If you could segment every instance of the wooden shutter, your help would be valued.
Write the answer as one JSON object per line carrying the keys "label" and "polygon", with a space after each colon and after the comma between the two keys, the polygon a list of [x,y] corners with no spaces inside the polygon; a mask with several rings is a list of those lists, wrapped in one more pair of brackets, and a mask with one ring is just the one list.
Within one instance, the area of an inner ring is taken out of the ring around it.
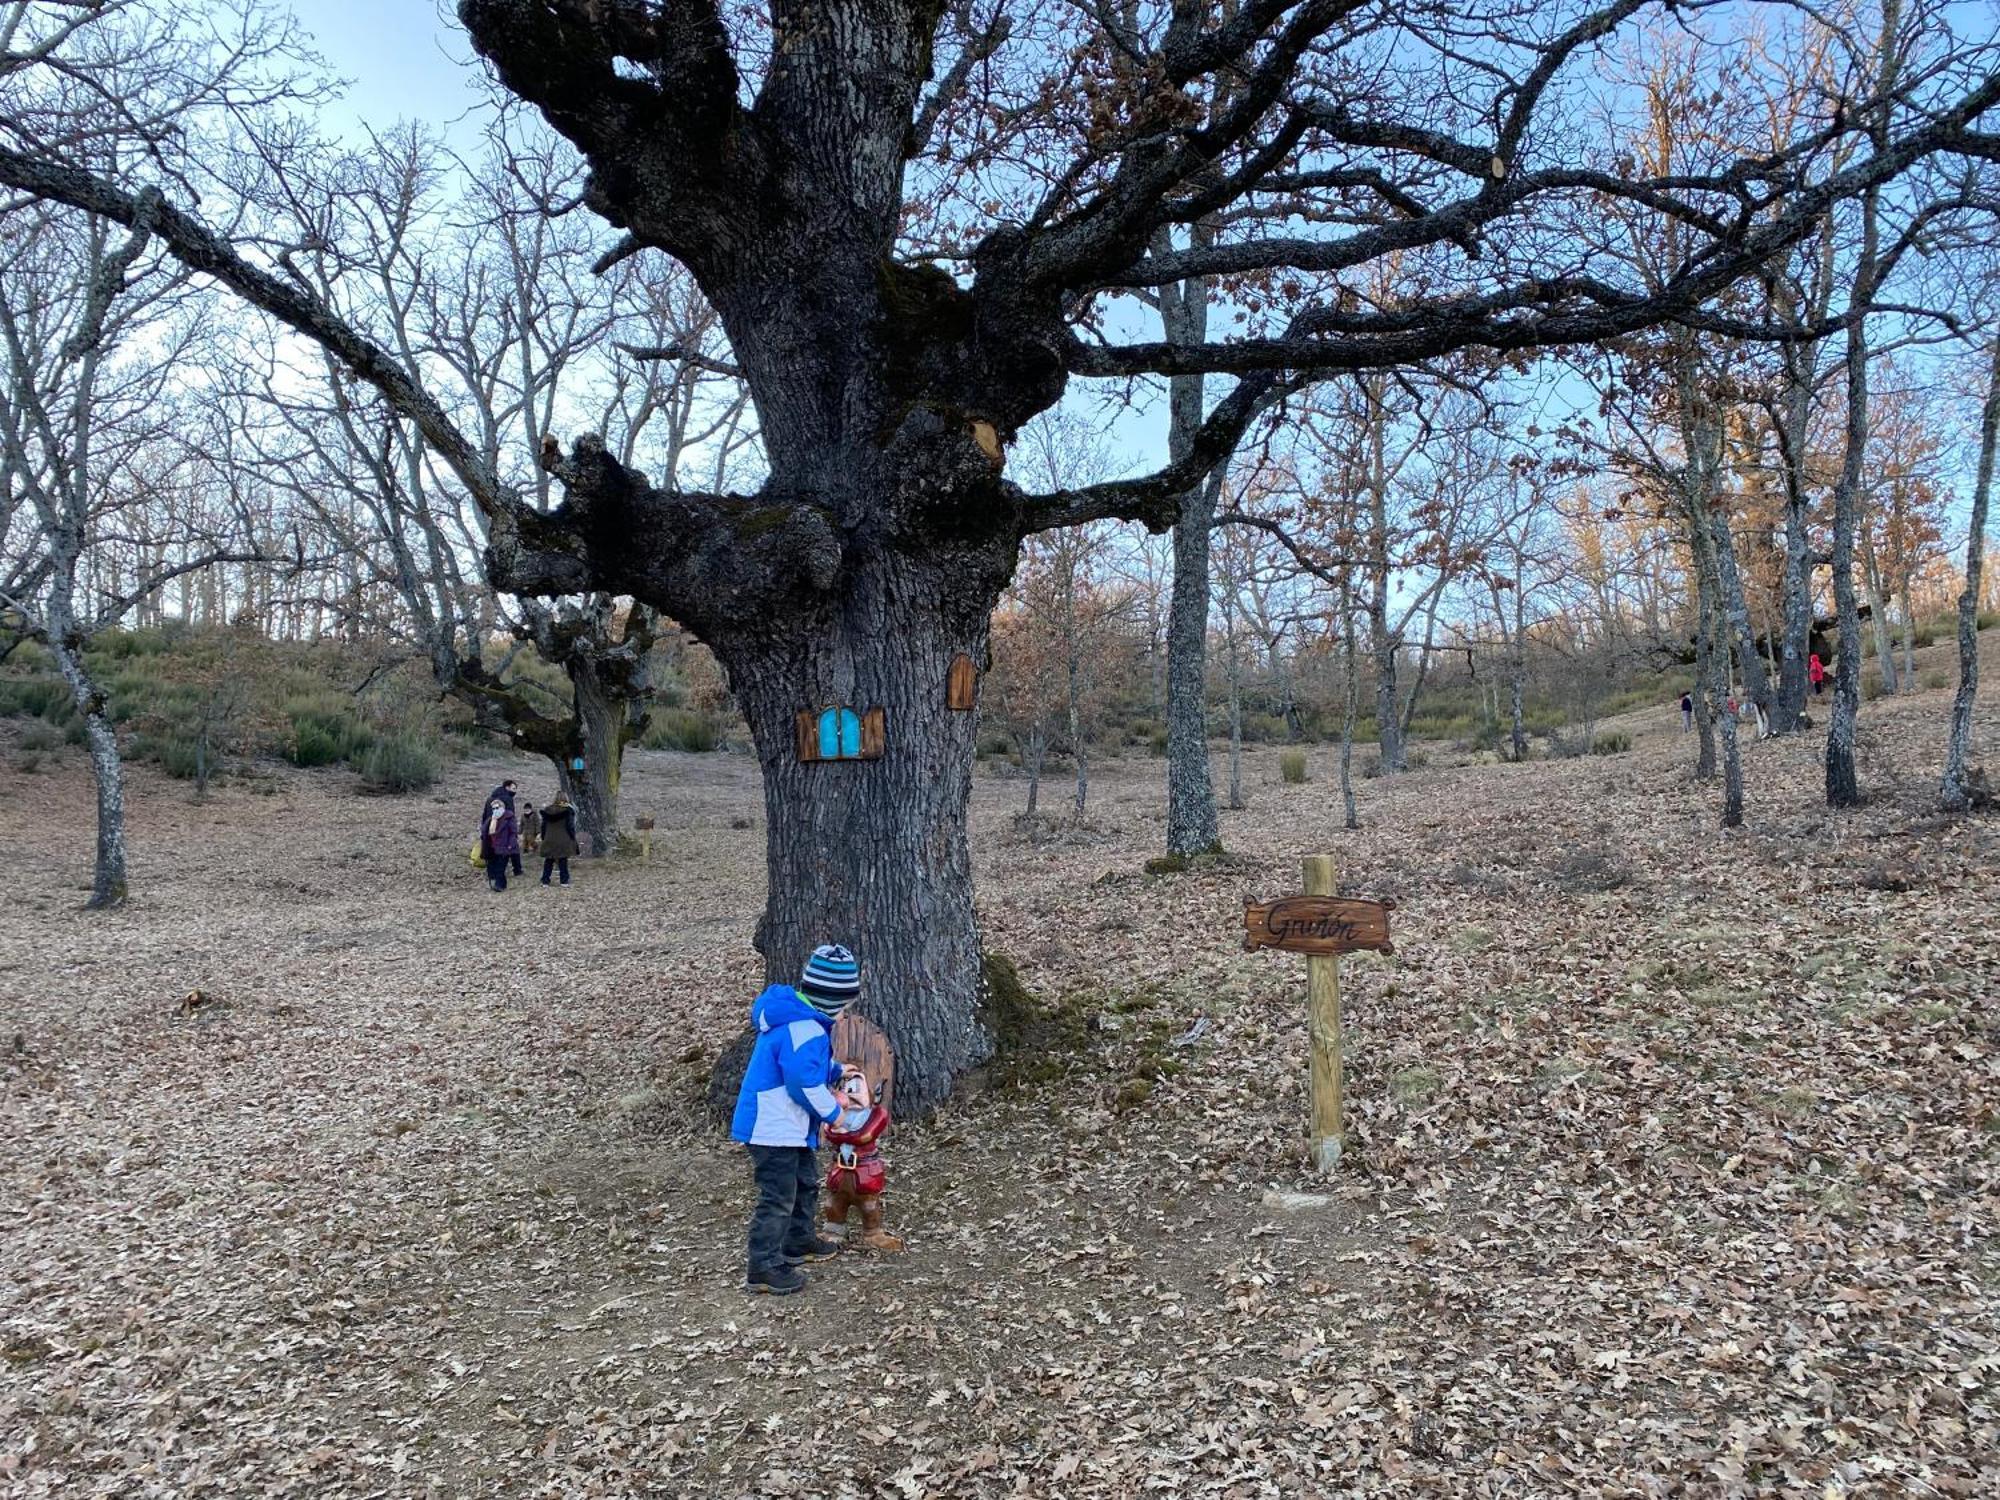
{"label": "wooden shutter", "polygon": [[818,716],[810,711],[800,711],[795,716],[796,747],[798,760],[802,763],[813,763],[820,760],[818,745]]}
{"label": "wooden shutter", "polygon": [[959,653],[951,662],[948,675],[947,696],[947,707],[952,710],[972,710],[975,704],[977,673],[973,662],[967,654]]}
{"label": "wooden shutter", "polygon": [[886,748],[885,713],[881,706],[869,708],[862,717],[859,759],[874,760],[882,757]]}

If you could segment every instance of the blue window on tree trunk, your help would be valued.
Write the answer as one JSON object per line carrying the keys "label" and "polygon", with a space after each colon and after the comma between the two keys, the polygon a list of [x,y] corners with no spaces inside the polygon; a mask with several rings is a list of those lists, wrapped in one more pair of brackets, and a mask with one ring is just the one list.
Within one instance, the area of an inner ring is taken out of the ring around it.
{"label": "blue window on tree trunk", "polygon": [[818,721],[819,757],[824,760],[855,759],[861,756],[862,734],[860,717],[850,708],[841,707],[824,709]]}

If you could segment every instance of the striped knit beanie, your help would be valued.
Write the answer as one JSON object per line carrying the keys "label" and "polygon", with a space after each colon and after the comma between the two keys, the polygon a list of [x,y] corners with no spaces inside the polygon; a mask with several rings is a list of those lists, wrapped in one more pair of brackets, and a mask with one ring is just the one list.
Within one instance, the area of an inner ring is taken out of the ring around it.
{"label": "striped knit beanie", "polygon": [[845,946],[830,944],[817,947],[804,967],[798,990],[809,1005],[829,1019],[835,1018],[860,995],[859,966],[855,957]]}

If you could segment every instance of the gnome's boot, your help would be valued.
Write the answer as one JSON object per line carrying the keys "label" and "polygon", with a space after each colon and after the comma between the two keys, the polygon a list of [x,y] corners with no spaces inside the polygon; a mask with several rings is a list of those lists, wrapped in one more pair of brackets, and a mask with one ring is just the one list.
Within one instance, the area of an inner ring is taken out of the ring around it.
{"label": "gnome's boot", "polygon": [[845,1191],[836,1189],[829,1192],[823,1216],[825,1230],[832,1239],[845,1241],[852,1199]]}
{"label": "gnome's boot", "polygon": [[861,1208],[863,1231],[860,1241],[862,1248],[873,1251],[890,1252],[904,1249],[903,1240],[883,1229],[884,1208],[879,1196],[861,1199]]}

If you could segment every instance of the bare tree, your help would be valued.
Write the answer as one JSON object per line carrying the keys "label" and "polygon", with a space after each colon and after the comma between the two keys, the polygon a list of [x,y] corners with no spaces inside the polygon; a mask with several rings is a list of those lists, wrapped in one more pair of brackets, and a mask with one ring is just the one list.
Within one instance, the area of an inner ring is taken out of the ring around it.
{"label": "bare tree", "polygon": [[1957,643],[1960,672],[1952,709],[1939,804],[1949,812],[1969,811],[1982,794],[1968,764],[1972,734],[1973,711],[1978,687],[1978,620],[1983,572],[1984,534],[1988,523],[1997,451],[2000,446],[2000,336],[1989,335],[1987,388],[1981,411],[1979,452],[1969,523],[1964,584],[1957,606]]}
{"label": "bare tree", "polygon": [[[200,466],[179,441],[185,414],[173,399],[173,371],[201,338],[201,326],[185,307],[186,271],[157,251],[145,221],[116,239],[105,220],[32,205],[0,219],[7,271],[0,279],[0,344],[6,358],[0,403],[0,596],[11,631],[46,645],[83,723],[96,787],[97,835],[91,906],[115,906],[128,895],[123,769],[108,700],[84,658],[89,642],[177,577],[227,560],[262,561],[256,523],[246,508],[225,513],[218,525],[200,525],[191,509],[170,504],[168,490],[201,482]],[[156,557],[176,531],[177,562],[145,560],[108,590],[88,588],[87,573],[95,553],[138,536]]]}

